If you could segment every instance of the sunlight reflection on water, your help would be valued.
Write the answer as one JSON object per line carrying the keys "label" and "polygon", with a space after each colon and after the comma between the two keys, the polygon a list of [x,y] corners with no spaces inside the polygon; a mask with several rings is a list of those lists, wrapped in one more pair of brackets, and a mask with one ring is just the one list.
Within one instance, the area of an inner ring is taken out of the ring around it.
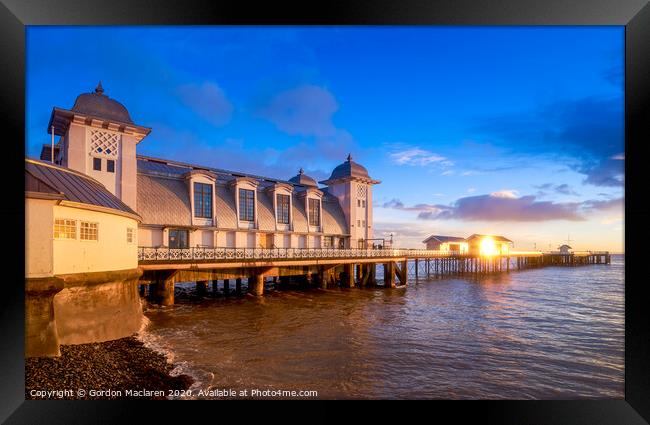
{"label": "sunlight reflection on water", "polygon": [[163,348],[174,353],[174,359],[200,380],[195,387],[319,390],[319,397],[332,398],[624,398],[624,270],[622,256],[613,256],[611,265],[535,269],[474,280],[452,278],[412,281],[406,289],[327,289],[271,291],[261,299],[205,299],[199,303],[180,296],[172,309],[151,308],[146,313],[151,323],[146,331],[156,336]]}

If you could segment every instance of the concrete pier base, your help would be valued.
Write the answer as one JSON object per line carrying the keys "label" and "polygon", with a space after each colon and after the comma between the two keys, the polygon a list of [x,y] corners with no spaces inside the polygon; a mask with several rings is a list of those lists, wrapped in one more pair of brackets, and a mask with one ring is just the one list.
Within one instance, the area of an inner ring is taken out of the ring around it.
{"label": "concrete pier base", "polygon": [[54,296],[53,302],[58,336],[60,344],[80,344],[118,339],[132,335],[139,330],[143,319],[142,306],[137,287],[139,279],[143,272],[139,269],[72,274],[59,276],[64,282],[64,288]]}
{"label": "concrete pier base", "polygon": [[170,281],[164,280],[160,280],[153,285],[152,297],[155,302],[163,306],[169,306],[174,304],[174,283]]}
{"label": "concrete pier base", "polygon": [[263,275],[256,275],[248,278],[248,292],[253,295],[258,296],[262,296],[264,292],[264,280],[265,280]]}
{"label": "concrete pier base", "polygon": [[58,293],[64,288],[64,284],[63,280],[55,277],[48,278],[26,279],[25,294],[25,357],[51,357],[60,356],[59,341],[54,311],[53,298]]}

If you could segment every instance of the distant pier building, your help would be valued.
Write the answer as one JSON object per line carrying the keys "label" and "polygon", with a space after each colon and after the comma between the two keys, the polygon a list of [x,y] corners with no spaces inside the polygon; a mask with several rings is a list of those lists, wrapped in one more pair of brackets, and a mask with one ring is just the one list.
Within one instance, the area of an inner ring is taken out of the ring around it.
{"label": "distant pier building", "polygon": [[427,250],[438,250],[442,252],[449,252],[461,254],[467,253],[469,249],[469,243],[465,238],[452,236],[432,235],[423,241]]}

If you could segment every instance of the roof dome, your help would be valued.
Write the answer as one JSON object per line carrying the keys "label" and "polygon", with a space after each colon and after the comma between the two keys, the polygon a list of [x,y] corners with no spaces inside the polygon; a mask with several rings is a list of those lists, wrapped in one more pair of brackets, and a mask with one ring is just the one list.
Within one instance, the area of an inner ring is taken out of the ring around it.
{"label": "roof dome", "polygon": [[290,179],[289,178],[289,182],[303,186],[318,187],[316,180],[304,174],[304,171],[301,167],[298,174]]}
{"label": "roof dome", "polygon": [[73,111],[106,119],[130,124],[134,124],[126,108],[120,103],[104,94],[104,90],[100,81],[93,93],[85,93],[78,96],[71,111]]}
{"label": "roof dome", "polygon": [[361,165],[353,161],[350,153],[347,158],[347,161],[341,164],[334,169],[329,179],[330,180],[334,180],[343,178],[354,177],[370,179],[367,169]]}

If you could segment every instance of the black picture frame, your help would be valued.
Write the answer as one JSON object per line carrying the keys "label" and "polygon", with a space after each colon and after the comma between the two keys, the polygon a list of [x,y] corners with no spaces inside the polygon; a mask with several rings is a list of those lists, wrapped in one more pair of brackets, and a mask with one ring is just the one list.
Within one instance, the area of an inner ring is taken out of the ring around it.
{"label": "black picture frame", "polygon": [[[270,418],[267,409],[250,409],[237,404],[233,410],[209,403],[180,404],[122,401],[24,401],[24,284],[24,234],[18,223],[24,223],[24,191],[13,183],[20,175],[25,153],[25,25],[221,25],[225,24],[320,25],[625,25],[625,107],[626,194],[625,201],[625,400],[496,401],[484,402],[436,402],[432,410],[428,405],[423,411],[438,418],[451,417],[456,423],[479,411],[481,422],[541,424],[641,424],[650,422],[650,344],[643,269],[643,242],[650,240],[647,224],[650,214],[644,202],[646,145],[650,139],[649,93],[650,59],[650,5],[644,0],[599,0],[595,1],[533,0],[472,1],[466,0],[427,2],[417,0],[333,1],[292,3],[188,0],[164,3],[141,0],[113,0],[109,2],[94,0],[0,0],[0,72],[2,92],[0,109],[6,135],[3,145],[7,160],[2,168],[5,186],[12,196],[3,207],[4,223],[12,223],[13,242],[3,250],[6,270],[2,288],[0,317],[0,420],[9,423],[133,423],[133,410],[144,411],[148,421],[181,417],[187,423],[188,417],[199,412],[221,419],[227,409],[248,417],[252,410]],[[374,404],[369,408],[376,412],[395,410],[395,406]],[[319,420],[337,412],[320,407]]]}

